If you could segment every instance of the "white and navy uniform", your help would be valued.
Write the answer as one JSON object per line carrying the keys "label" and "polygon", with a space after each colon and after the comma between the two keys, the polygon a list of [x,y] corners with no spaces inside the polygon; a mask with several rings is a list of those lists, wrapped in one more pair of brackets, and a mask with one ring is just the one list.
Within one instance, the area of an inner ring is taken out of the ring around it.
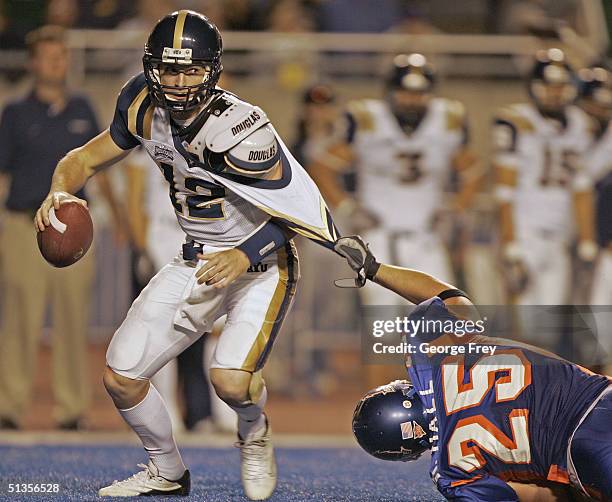
{"label": "white and navy uniform", "polygon": [[584,162],[593,179],[597,184],[598,191],[597,213],[599,241],[602,248],[597,260],[590,299],[590,303],[594,305],[612,305],[612,245],[609,209],[609,198],[612,191],[610,187],[612,183],[612,120],[602,133],[595,140],[584,156]]}
{"label": "white and navy uniform", "polygon": [[516,187],[512,189],[498,187],[498,197],[512,200],[515,238],[523,253],[523,258],[529,274],[529,281],[526,291],[520,295],[518,302],[525,305],[552,304],[564,304],[569,300],[570,262],[569,245],[575,233],[573,202],[573,192],[590,188],[591,182],[581,157],[591,142],[592,122],[579,108],[572,106],[566,107],[564,123],[546,118],[531,104],[526,103],[507,106],[501,109],[495,118],[493,129],[493,138],[496,166],[516,171]]}
{"label": "white and navy uniform", "polygon": [[[466,143],[466,114],[462,103],[444,98],[432,98],[426,113],[414,131],[410,133],[404,131],[387,103],[381,100],[364,100],[349,104],[349,140],[356,158],[357,196],[358,202],[379,220],[380,226],[368,232],[364,236],[380,261],[424,271],[449,282],[454,282],[447,251],[433,228],[434,219],[444,204],[444,191],[450,177],[453,158]],[[365,304],[395,304],[399,301],[394,294],[375,285],[363,289]]]}
{"label": "white and navy uniform", "polygon": [[[152,105],[144,77],[141,73],[128,82],[120,93],[110,133],[115,143],[125,150],[141,145],[158,166],[169,183],[170,200],[179,223],[188,239],[202,245],[204,253],[236,247],[254,234],[273,216],[294,230],[329,245],[337,236],[324,202],[314,184],[285,148],[262,110],[220,89],[216,90],[204,113],[180,131],[167,111]],[[262,368],[293,299],[299,273],[294,245],[290,242],[252,266],[249,271],[226,288],[219,289],[197,284],[196,271],[203,262],[187,261],[178,256],[158,273],[135,301],[113,338],[107,352],[107,364],[116,372],[130,378],[149,378],[169,360],[177,356],[198,337],[211,329],[215,320],[227,314],[227,321],[214,354],[211,367],[255,371]],[[262,173],[274,167],[280,160],[283,174],[280,180],[270,181],[254,178],[249,173]]]}
{"label": "white and navy uniform", "polygon": [[147,226],[146,251],[153,264],[155,271],[159,270],[177,255],[177,251],[185,240],[185,234],[178,223],[172,206],[168,204],[169,184],[157,171],[157,167],[151,160],[147,153],[139,149],[131,154],[130,161],[130,167],[141,170],[145,177],[143,204],[147,218]]}

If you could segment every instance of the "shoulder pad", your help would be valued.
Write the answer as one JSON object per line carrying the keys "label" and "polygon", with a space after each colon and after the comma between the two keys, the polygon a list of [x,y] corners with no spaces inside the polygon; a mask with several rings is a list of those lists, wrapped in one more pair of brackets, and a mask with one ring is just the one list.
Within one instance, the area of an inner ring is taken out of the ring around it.
{"label": "shoulder pad", "polygon": [[232,148],[254,132],[269,122],[268,117],[262,109],[241,100],[232,94],[224,93],[221,98],[224,103],[223,111],[219,111],[218,115],[213,113],[209,119],[210,125],[207,124],[206,131],[205,140],[207,148],[214,152],[225,152]]}
{"label": "shoulder pad", "polygon": [[447,130],[460,130],[464,127],[466,120],[466,111],[465,106],[460,102],[455,100],[447,99],[445,100],[446,118]]}
{"label": "shoulder pad", "polygon": [[366,100],[356,100],[348,103],[347,106],[347,112],[351,115],[355,122],[357,129],[361,131],[373,130],[375,122],[373,114]]}
{"label": "shoulder pad", "polygon": [[531,119],[521,110],[520,105],[508,105],[510,106],[503,107],[499,109],[496,115],[496,120],[506,122],[512,125],[518,132],[534,132],[535,127]]}
{"label": "shoulder pad", "polygon": [[226,160],[230,167],[239,172],[247,173],[265,173],[274,167],[280,159],[280,152],[278,142],[271,124],[266,124],[248,136],[230,150],[225,156]]}
{"label": "shoulder pad", "polygon": [[134,102],[138,98],[143,94],[148,95],[148,91],[145,77],[143,71],[133,77],[127,82],[125,83],[120,92],[117,101],[117,109],[122,112],[126,112]]}

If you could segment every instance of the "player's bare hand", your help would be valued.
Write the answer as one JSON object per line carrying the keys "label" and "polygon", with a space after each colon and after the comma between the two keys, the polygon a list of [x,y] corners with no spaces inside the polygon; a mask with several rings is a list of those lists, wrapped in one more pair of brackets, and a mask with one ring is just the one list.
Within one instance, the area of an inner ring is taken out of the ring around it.
{"label": "player's bare hand", "polygon": [[68,202],[76,202],[86,208],[88,207],[86,201],[66,192],[58,191],[49,194],[42,203],[35,215],[34,222],[37,231],[44,231],[46,226],[50,226],[49,216],[49,212],[53,206],[55,210],[59,209],[61,204]]}
{"label": "player's bare hand", "polygon": [[207,260],[205,264],[196,272],[199,284],[206,284],[219,289],[227,286],[247,271],[251,263],[245,253],[238,249],[231,249],[223,251],[203,254],[198,254],[197,257],[202,260]]}

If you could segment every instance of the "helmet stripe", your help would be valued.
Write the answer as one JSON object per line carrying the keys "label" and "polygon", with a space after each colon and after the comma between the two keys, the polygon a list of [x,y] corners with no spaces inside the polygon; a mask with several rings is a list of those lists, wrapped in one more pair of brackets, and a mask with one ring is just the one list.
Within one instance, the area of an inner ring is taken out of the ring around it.
{"label": "helmet stripe", "polygon": [[174,30],[173,47],[175,49],[182,49],[182,39],[186,17],[189,11],[186,10],[179,10]]}

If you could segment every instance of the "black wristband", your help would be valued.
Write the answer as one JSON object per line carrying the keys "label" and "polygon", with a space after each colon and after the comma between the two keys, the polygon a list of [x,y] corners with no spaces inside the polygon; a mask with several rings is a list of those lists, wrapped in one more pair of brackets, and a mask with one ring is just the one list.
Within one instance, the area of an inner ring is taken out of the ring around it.
{"label": "black wristband", "polygon": [[459,289],[448,289],[443,291],[437,295],[440,299],[444,301],[445,300],[456,297],[464,297],[468,299],[469,301],[469,298],[467,294],[463,291]]}
{"label": "black wristband", "polygon": [[380,263],[375,260],[372,255],[371,260],[369,256],[366,260],[364,267],[365,277],[370,280],[373,280],[381,265]]}

